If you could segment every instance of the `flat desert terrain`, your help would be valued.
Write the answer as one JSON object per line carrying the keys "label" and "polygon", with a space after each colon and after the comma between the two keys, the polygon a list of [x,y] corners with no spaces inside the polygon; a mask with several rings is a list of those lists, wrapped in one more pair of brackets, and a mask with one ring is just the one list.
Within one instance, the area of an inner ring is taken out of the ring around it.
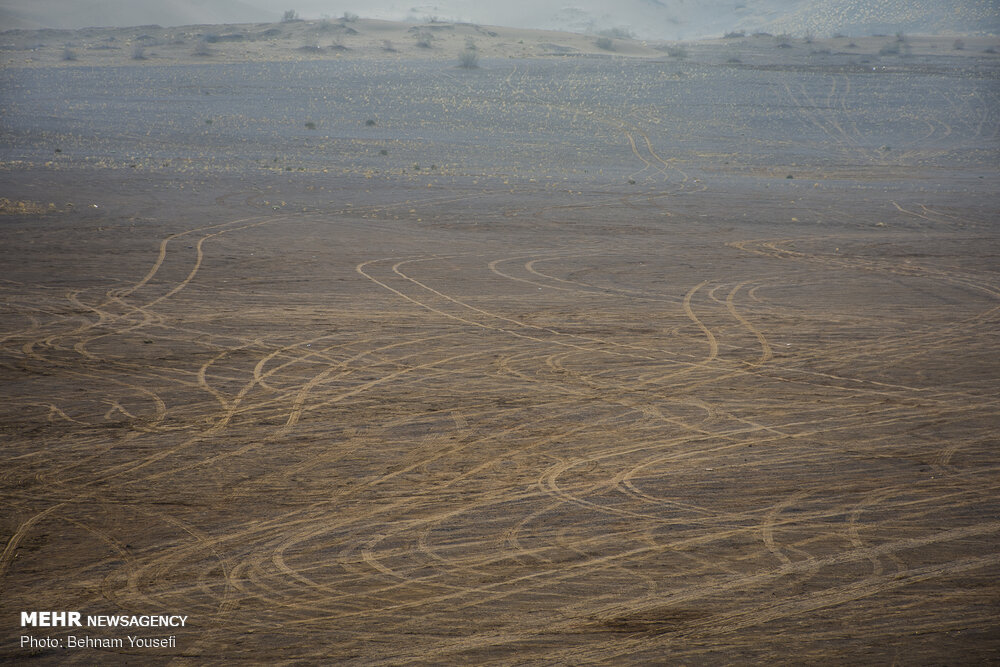
{"label": "flat desert terrain", "polygon": [[[997,39],[893,37],[804,41],[759,35],[674,46],[523,32],[466,25],[400,26],[341,21],[223,28],[212,40],[155,29],[0,34],[0,443],[0,656],[27,664],[984,664],[1000,662],[1000,395],[1000,60]],[[21,611],[68,610],[87,615],[185,615],[184,628],[21,627]],[[132,648],[127,637],[174,638],[164,647]],[[473,43],[479,67],[458,68],[457,54]],[[72,648],[84,636],[123,646]]]}

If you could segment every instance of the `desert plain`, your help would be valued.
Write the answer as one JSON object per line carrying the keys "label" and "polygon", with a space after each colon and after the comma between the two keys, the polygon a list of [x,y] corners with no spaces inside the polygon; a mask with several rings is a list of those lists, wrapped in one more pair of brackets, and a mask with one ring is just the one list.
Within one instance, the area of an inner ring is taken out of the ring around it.
{"label": "desert plain", "polygon": [[[756,35],[669,45],[457,24],[410,25],[344,20],[260,25],[0,33],[0,443],[0,656],[28,664],[984,664],[1000,662],[1000,453],[997,442],[1000,302],[1000,57],[996,38],[891,36],[818,40]],[[67,648],[67,637],[123,638],[134,629],[20,627],[20,612],[69,609],[86,614],[184,614],[185,627],[137,634],[176,637],[170,648]],[[23,647],[23,635],[52,637],[59,647]]]}

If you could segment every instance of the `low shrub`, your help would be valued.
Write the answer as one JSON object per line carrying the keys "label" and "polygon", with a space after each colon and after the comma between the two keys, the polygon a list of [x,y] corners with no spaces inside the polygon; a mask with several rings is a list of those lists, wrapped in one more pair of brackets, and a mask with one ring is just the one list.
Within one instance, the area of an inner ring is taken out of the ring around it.
{"label": "low shrub", "polygon": [[424,31],[418,31],[415,36],[416,38],[416,46],[420,48],[424,48],[428,49],[432,48],[432,44],[434,37],[430,32]]}
{"label": "low shrub", "polygon": [[459,67],[466,69],[474,69],[478,68],[478,61],[479,57],[477,48],[474,42],[469,42],[464,50],[458,54]]}

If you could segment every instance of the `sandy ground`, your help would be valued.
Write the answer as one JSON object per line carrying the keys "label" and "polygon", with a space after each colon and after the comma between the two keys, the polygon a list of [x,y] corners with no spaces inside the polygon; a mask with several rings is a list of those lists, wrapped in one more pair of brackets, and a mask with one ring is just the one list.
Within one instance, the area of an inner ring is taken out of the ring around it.
{"label": "sandy ground", "polygon": [[[77,61],[61,59],[62,42],[37,33],[6,33],[0,160],[0,422],[5,467],[0,473],[0,655],[37,663],[651,664],[810,663],[986,664],[1000,661],[997,442],[999,64],[987,41],[913,37],[898,54],[878,54],[894,37],[847,44],[754,37],[686,45],[684,53],[629,43],[643,58],[586,55],[593,37],[537,34],[522,54],[510,37],[476,33],[479,69],[454,66],[474,26],[441,27],[431,50],[413,45],[410,27],[358,22],[371,45],[302,53],[296,41],[214,41],[204,61],[166,39],[134,62],[121,31],[86,33],[121,50],[92,50],[79,32]],[[19,613],[32,610],[187,615],[187,626],[173,629],[21,628]],[[70,648],[70,637],[122,640],[118,648]],[[127,636],[176,638],[167,648],[131,648]],[[306,22],[271,27],[297,35],[315,26]],[[23,645],[23,636],[54,639],[57,647]],[[14,40],[46,42],[27,53]]]}
{"label": "sandy ground", "polygon": [[793,62],[799,66],[835,53],[854,63],[904,56],[998,56],[1000,38],[993,36],[961,36],[941,37],[900,34],[815,40],[778,34],[732,32],[728,38],[687,43],[647,41],[618,37],[439,22],[409,23],[344,18],[264,24],[209,25],[174,27],[149,26],[71,30],[10,30],[0,33],[0,62],[7,66],[103,66],[228,63],[272,61],[324,61],[359,58],[400,61],[457,59],[460,53],[472,47],[484,58],[569,57],[593,54],[610,57],[738,59],[744,55],[752,56],[756,63]]}

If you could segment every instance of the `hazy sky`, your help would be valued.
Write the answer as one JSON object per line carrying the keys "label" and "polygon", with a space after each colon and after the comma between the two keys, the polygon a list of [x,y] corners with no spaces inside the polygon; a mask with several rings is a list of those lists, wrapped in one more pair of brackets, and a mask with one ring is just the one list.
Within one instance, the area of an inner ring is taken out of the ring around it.
{"label": "hazy sky", "polygon": [[518,27],[594,32],[618,28],[644,39],[687,39],[718,36],[734,30],[781,32],[826,36],[835,32],[856,35],[902,31],[909,33],[960,32],[1000,32],[1000,0],[486,0],[257,0],[0,0],[0,28],[76,27],[110,25],[222,23],[279,21],[286,10],[294,10],[303,18],[341,17],[346,11],[367,18],[421,22],[433,16],[441,20]]}

